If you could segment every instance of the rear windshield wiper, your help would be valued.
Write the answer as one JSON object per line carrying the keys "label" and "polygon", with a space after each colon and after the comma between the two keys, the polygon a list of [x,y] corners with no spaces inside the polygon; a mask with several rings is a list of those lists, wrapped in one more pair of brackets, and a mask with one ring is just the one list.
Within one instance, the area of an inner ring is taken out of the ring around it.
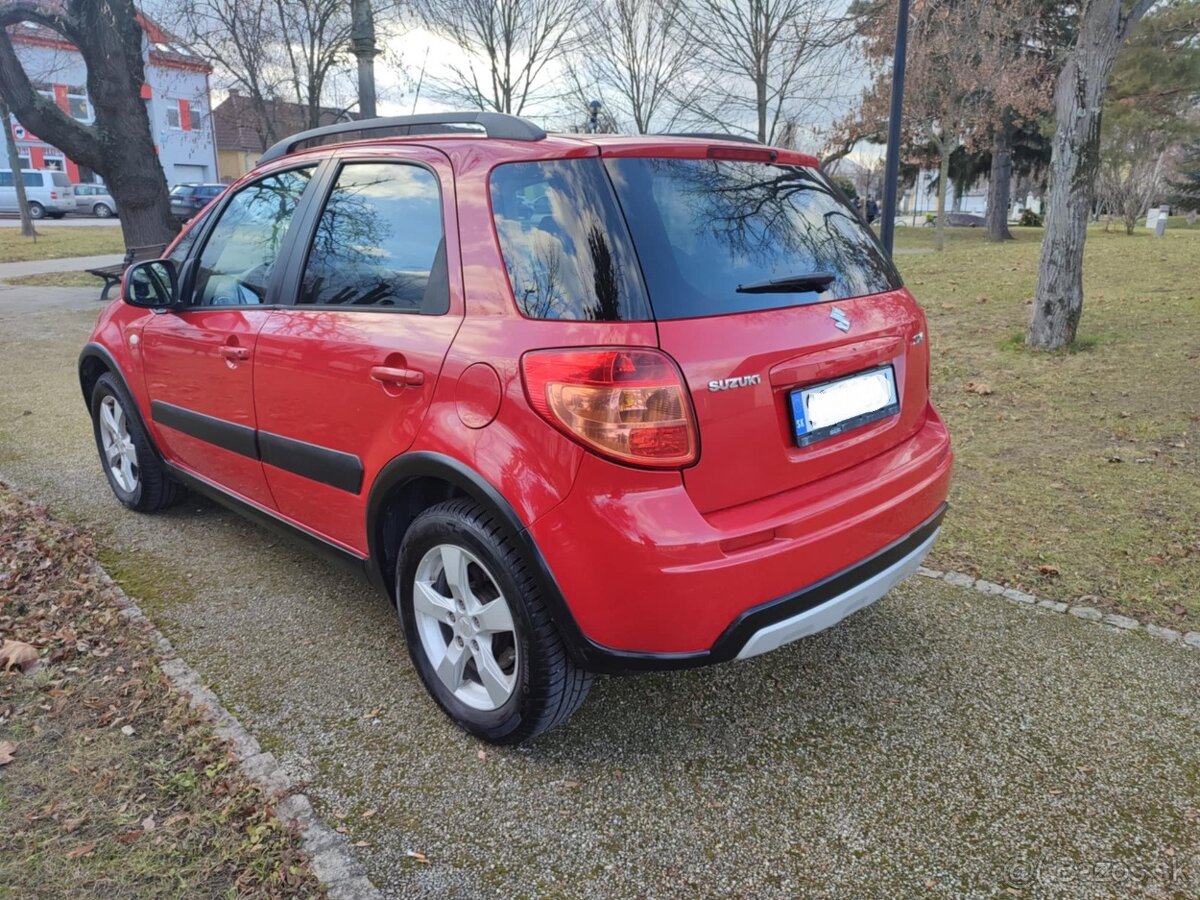
{"label": "rear windshield wiper", "polygon": [[829,272],[814,272],[770,280],[739,285],[736,289],[738,293],[784,293],[813,291],[819,293],[825,291],[836,278],[836,274]]}

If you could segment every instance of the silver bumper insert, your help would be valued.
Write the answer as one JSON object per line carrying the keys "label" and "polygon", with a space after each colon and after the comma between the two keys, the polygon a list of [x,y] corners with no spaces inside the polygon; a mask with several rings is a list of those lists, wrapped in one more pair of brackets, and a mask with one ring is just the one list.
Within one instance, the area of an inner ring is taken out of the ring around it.
{"label": "silver bumper insert", "polygon": [[855,612],[875,602],[917,569],[927,555],[940,532],[940,527],[923,543],[891,566],[845,592],[818,606],[760,629],[748,639],[736,658],[744,659],[768,652],[793,641],[829,628]]}

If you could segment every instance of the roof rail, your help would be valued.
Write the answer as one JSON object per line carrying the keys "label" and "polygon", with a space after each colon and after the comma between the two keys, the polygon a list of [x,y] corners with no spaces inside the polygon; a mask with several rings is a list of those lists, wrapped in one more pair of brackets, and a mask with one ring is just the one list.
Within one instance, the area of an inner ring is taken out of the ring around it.
{"label": "roof rail", "polygon": [[[480,125],[490,138],[524,141],[539,141],[546,137],[545,131],[529,120],[504,113],[479,111],[475,112],[452,112],[376,118],[337,123],[297,133],[274,144],[258,159],[261,164],[283,157],[293,152],[300,144],[338,135],[379,130],[404,129],[403,134],[454,133],[459,129],[443,128],[439,126]],[[460,133],[469,134],[474,133],[464,129]]]}
{"label": "roof rail", "polygon": [[725,133],[705,132],[675,132],[663,134],[666,137],[678,137],[693,138],[711,140],[725,140],[758,145],[763,145],[760,141],[755,138],[743,135],[738,135]]}

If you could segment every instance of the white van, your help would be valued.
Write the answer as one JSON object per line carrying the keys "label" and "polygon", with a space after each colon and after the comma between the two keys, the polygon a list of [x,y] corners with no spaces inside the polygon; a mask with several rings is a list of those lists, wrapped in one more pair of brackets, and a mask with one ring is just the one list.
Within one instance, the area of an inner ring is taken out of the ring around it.
{"label": "white van", "polygon": [[[25,169],[21,171],[31,217],[35,219],[46,217],[61,218],[68,212],[76,212],[76,203],[69,177],[61,171]],[[0,212],[14,213],[19,211],[12,169],[0,169]]]}

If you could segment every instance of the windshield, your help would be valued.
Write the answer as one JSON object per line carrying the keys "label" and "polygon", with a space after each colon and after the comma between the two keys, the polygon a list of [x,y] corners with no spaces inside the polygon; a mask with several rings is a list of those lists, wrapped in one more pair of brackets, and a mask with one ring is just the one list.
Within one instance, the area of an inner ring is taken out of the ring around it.
{"label": "windshield", "polygon": [[[726,314],[828,301],[887,291],[901,286],[899,276],[875,238],[818,171],[798,166],[705,159],[615,158],[605,162],[634,239],[656,318],[671,319]],[[782,289],[762,289],[762,284],[777,281],[787,282]],[[739,286],[759,286],[758,290],[738,291]]]}

